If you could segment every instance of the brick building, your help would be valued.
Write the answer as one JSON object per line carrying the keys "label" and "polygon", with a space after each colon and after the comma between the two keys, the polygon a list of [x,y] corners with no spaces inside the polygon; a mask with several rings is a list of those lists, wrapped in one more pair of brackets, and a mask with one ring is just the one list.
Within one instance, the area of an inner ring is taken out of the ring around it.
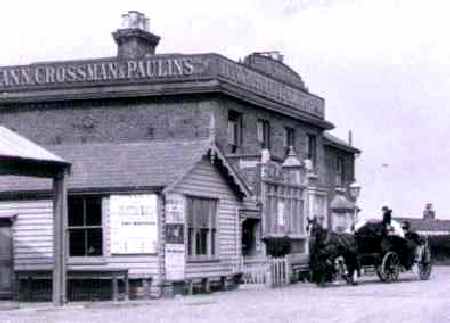
{"label": "brick building", "polygon": [[[307,250],[306,216],[321,218],[326,226],[342,231],[350,225],[357,207],[347,188],[355,181],[354,164],[358,150],[351,145],[326,133],[334,125],[325,119],[324,99],[309,92],[299,74],[286,65],[277,53],[252,53],[240,64],[217,54],[155,54],[160,37],[150,32],[148,19],[136,11],[123,15],[123,27],[112,34],[118,46],[118,56],[98,59],[41,63],[0,68],[0,125],[7,127],[45,147],[73,164],[68,186],[67,269],[75,274],[68,293],[78,287],[76,272],[83,271],[106,277],[113,270],[125,270],[132,286],[143,289],[145,294],[156,294],[178,282],[189,283],[199,279],[207,285],[216,278],[224,284],[241,271],[242,258],[271,254],[270,239],[287,238],[289,246],[286,252],[298,256],[296,261],[304,261]],[[16,222],[12,224],[13,264],[19,286],[33,290],[33,285],[26,285],[27,279],[34,276],[44,278],[52,263],[51,203],[48,199],[49,181],[11,178],[0,179],[0,212],[17,214]]]}

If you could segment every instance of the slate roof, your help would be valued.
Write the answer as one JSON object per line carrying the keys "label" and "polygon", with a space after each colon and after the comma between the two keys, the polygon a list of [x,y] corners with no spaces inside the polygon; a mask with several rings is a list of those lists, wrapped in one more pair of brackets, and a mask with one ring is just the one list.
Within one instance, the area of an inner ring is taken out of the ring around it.
{"label": "slate roof", "polygon": [[55,162],[62,163],[66,162],[60,157],[48,151],[42,147],[19,135],[13,131],[1,126],[0,127],[0,159],[15,159],[35,161]]}
{"label": "slate roof", "polygon": [[[68,183],[68,188],[74,190],[122,188],[132,189],[136,188],[163,188],[175,182],[184,176],[205,155],[212,149],[218,149],[208,141],[210,140],[178,141],[153,141],[134,143],[115,143],[81,144],[48,146],[47,148],[72,163],[71,172]],[[51,186],[51,181],[46,179],[29,178],[8,176],[2,176],[0,180],[0,193],[49,190]],[[225,161],[224,162],[230,174],[235,175],[235,173]],[[233,177],[240,185],[240,178]]]}
{"label": "slate roof", "polygon": [[353,153],[360,153],[361,151],[357,148],[348,144],[347,142],[335,136],[334,136],[327,132],[324,132],[324,144],[326,145],[333,146],[340,149]]}
{"label": "slate roof", "polygon": [[410,218],[394,218],[397,220],[402,222],[407,221],[409,221],[411,225],[412,229],[413,229],[417,231],[450,231],[450,220],[432,219]]}

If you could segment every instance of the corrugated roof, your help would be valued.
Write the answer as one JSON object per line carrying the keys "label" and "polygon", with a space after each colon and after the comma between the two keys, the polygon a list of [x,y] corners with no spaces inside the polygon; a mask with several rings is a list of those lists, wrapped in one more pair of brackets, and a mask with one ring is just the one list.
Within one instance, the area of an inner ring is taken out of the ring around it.
{"label": "corrugated roof", "polygon": [[335,136],[334,136],[327,132],[324,132],[324,137],[325,141],[324,143],[329,145],[336,146],[339,148],[355,153],[360,153],[361,151],[357,148],[348,144],[347,142]]}
{"label": "corrugated roof", "polygon": [[397,220],[402,222],[405,221],[409,221],[411,225],[411,228],[417,231],[450,231],[450,220],[431,219],[409,218],[394,218]]}
{"label": "corrugated roof", "polygon": [[0,158],[11,159],[21,159],[41,161],[55,162],[59,162],[64,163],[65,161],[60,157],[48,151],[44,148],[19,135],[13,131],[6,128],[0,126]]}
{"label": "corrugated roof", "polygon": [[[138,143],[121,143],[83,144],[47,146],[48,149],[62,156],[66,160],[72,163],[71,174],[68,183],[69,189],[141,187],[164,187],[182,175],[207,152],[211,144],[206,140],[193,141],[161,142],[157,141]],[[2,176],[0,180],[0,192],[46,190],[51,188],[51,180],[10,176]]]}

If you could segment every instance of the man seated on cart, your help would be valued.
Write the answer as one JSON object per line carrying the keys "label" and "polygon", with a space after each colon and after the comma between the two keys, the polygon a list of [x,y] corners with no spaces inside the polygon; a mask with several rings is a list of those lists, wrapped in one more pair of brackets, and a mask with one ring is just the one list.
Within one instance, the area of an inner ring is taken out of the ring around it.
{"label": "man seated on cart", "polygon": [[402,227],[404,231],[405,237],[407,241],[407,245],[408,253],[411,256],[410,263],[412,263],[415,261],[417,261],[421,254],[424,247],[425,241],[423,237],[418,234],[412,229],[411,224],[409,221],[404,221]]}

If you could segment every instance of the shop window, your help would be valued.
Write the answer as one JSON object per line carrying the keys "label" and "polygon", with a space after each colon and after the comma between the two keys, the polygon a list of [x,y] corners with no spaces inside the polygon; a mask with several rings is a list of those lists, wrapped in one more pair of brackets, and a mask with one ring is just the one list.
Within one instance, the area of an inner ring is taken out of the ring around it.
{"label": "shop window", "polygon": [[294,147],[295,145],[295,129],[289,127],[285,127],[284,132],[284,144],[285,148]]}
{"label": "shop window", "polygon": [[258,120],[257,123],[257,139],[262,148],[270,148],[270,125],[268,121],[266,120]]}
{"label": "shop window", "polygon": [[207,198],[187,197],[187,248],[188,258],[195,260],[196,259],[208,259],[213,258],[216,254],[216,222],[217,200]]}
{"label": "shop window", "polygon": [[68,197],[68,213],[69,235],[69,252],[70,256],[97,256],[103,254],[103,240],[102,217],[102,198],[97,196],[82,197],[82,196]]}
{"label": "shop window", "polygon": [[315,135],[313,135],[309,134],[308,136],[307,134],[307,159],[308,159],[312,162],[313,166],[313,168],[316,168],[317,158],[317,139]]}
{"label": "shop window", "polygon": [[227,141],[232,147],[232,152],[235,153],[237,149],[237,147],[241,146],[242,142],[242,114],[239,113],[234,111],[229,111],[228,115],[227,134]]}

